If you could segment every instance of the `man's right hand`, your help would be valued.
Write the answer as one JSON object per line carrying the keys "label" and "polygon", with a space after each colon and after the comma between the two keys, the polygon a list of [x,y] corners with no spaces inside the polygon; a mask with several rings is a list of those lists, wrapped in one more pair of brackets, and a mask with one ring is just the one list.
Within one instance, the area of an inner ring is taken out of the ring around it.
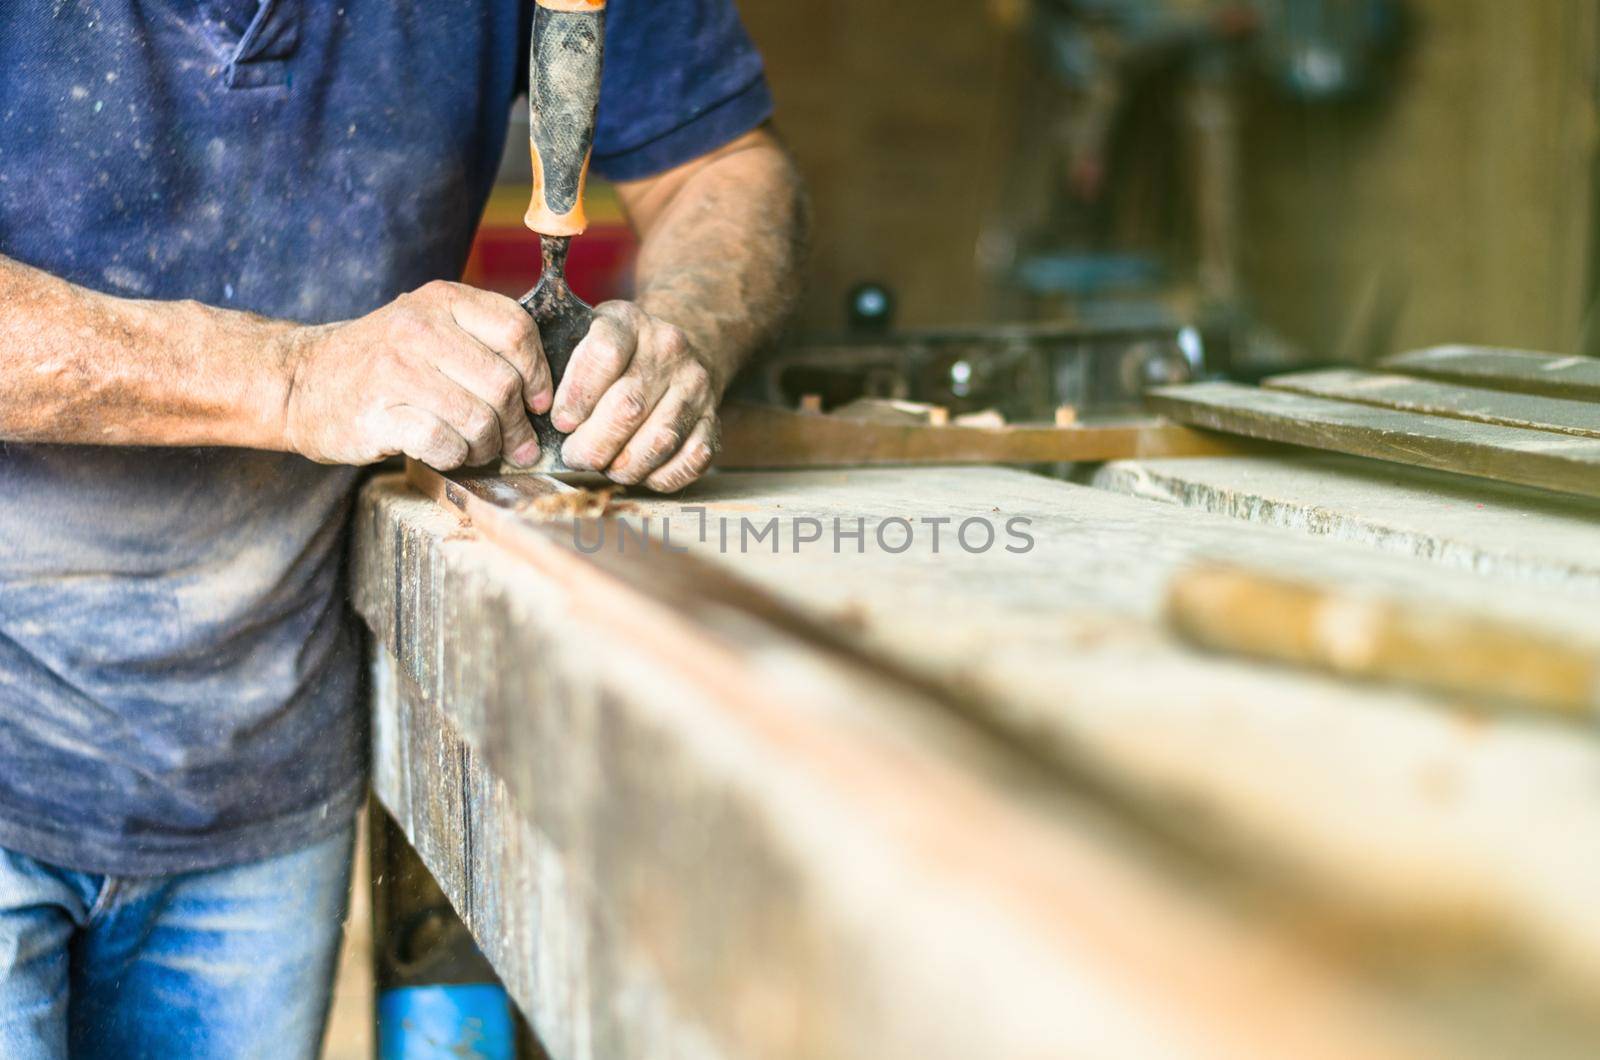
{"label": "man's right hand", "polygon": [[528,413],[548,413],[554,395],[550,376],[533,320],[515,300],[464,285],[435,281],[360,319],[340,324],[293,329],[284,338],[290,381],[285,407],[284,435],[291,450],[321,463],[369,464],[401,452],[441,470],[492,462],[500,456],[525,466],[539,459],[538,443]]}

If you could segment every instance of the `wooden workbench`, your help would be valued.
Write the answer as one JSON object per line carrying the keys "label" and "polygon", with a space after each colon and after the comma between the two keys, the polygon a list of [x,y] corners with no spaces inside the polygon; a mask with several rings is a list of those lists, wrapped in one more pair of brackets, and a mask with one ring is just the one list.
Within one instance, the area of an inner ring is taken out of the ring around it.
{"label": "wooden workbench", "polygon": [[[889,1057],[1582,1055],[1600,1032],[1600,747],[1587,727],[1469,711],[1446,699],[1198,653],[1174,640],[1161,618],[1169,578],[1197,558],[1232,559],[1589,624],[1600,592],[1599,505],[1335,458],[1238,457],[1109,465],[1095,489],[985,468],[721,474],[674,500],[635,501],[626,521],[670,532],[709,572],[737,574],[759,601],[691,584],[636,594],[627,562],[597,565],[574,549],[530,565],[390,477],[366,489],[354,537],[355,602],[375,633],[375,792],[428,863],[555,1057]],[[974,555],[953,536],[971,518],[994,524],[996,544]],[[764,599],[844,636],[845,648],[760,602]],[[1005,524],[1020,516],[1033,545],[1021,553]],[[922,519],[946,518],[937,555]],[[865,534],[833,549],[833,522]]]}

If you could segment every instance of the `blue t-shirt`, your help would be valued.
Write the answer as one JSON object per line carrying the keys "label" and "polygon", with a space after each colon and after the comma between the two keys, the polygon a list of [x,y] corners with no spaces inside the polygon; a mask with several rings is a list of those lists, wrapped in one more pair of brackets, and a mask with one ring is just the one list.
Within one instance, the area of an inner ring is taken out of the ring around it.
{"label": "blue t-shirt", "polygon": [[[309,323],[357,317],[432,279],[458,277],[502,152],[509,108],[525,77],[530,0],[10,0],[0,21],[0,253],[93,289],[133,298],[190,299]],[[260,858],[316,840],[342,826],[364,794],[364,730],[357,701],[359,658],[342,580],[345,525],[357,472],[281,454],[229,449],[146,449],[0,444],[0,846],[78,870],[133,875],[186,871]],[[729,0],[611,0],[605,72],[593,169],[614,180],[647,176],[692,159],[759,125],[772,109],[760,62]]]}

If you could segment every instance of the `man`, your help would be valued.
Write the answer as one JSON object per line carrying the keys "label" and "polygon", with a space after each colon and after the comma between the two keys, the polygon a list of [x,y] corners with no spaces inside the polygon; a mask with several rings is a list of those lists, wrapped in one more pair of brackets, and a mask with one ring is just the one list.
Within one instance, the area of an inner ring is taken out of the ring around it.
{"label": "man", "polygon": [[458,276],[503,147],[507,112],[525,77],[529,0],[19,0],[0,21],[0,1057],[287,1057],[315,1055],[339,936],[353,816],[364,795],[355,641],[345,606],[341,551],[357,466],[403,452],[440,467],[536,455],[528,413],[552,410],[570,464],[661,491],[683,488],[705,470],[716,442],[716,402],[740,359],[772,333],[792,299],[803,220],[797,176],[766,126],[772,108],[761,65],[729,0],[611,0],[607,60],[592,168],[616,182],[641,241],[635,301],[604,304],[561,385],[553,389],[533,328],[513,300],[443,281]]}

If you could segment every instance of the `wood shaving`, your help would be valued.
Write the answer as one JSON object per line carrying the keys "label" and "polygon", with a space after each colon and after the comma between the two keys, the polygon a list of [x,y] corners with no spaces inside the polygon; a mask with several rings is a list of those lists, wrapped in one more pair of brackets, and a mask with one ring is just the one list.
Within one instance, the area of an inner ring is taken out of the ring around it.
{"label": "wood shaving", "polygon": [[518,505],[518,513],[541,519],[595,519],[624,513],[636,507],[630,503],[618,502],[614,499],[622,492],[620,486],[597,489],[578,489],[544,495],[530,499]]}

